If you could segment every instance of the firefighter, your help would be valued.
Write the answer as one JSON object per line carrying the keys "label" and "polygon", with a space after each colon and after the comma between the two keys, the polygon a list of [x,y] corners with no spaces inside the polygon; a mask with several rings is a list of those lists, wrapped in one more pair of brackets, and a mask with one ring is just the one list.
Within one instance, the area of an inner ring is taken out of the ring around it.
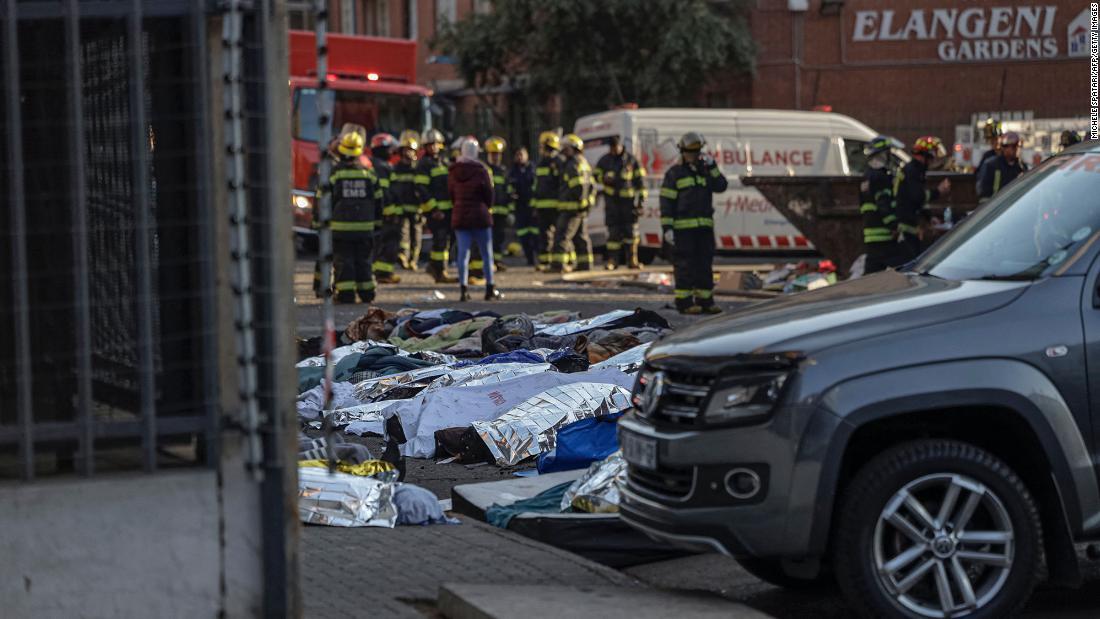
{"label": "firefighter", "polygon": [[978,189],[978,196],[980,202],[992,197],[1005,186],[1014,180],[1029,168],[1019,159],[1020,137],[1016,132],[1007,132],[1001,138],[1001,152],[985,163],[983,173],[981,174]]}
{"label": "firefighter", "polygon": [[934,136],[922,136],[916,140],[911,150],[913,157],[894,177],[893,191],[899,243],[897,255],[891,266],[899,266],[916,258],[922,251],[921,225],[931,222],[931,217],[927,209],[927,204],[947,195],[950,190],[950,181],[944,178],[935,189],[926,189],[926,172],[931,169],[939,169],[948,155],[941,140]]}
{"label": "firefighter", "polygon": [[503,260],[508,231],[514,224],[515,192],[508,179],[508,172],[503,164],[504,152],[506,145],[505,140],[497,135],[487,139],[484,145],[487,163],[490,169],[494,188],[494,203],[491,208],[491,213],[493,221],[493,234],[494,266],[496,271],[501,272],[507,270]]}
{"label": "firefighter", "polygon": [[375,284],[371,264],[372,242],[377,216],[377,208],[383,199],[383,191],[373,170],[365,166],[360,158],[363,153],[363,138],[358,132],[350,132],[343,136],[337,149],[339,157],[330,177],[330,189],[332,193],[332,217],[331,226],[333,242],[335,302],[340,303],[354,303],[357,295],[362,302],[369,303],[375,299]]}
{"label": "firefighter", "polygon": [[864,272],[869,275],[897,264],[899,252],[897,238],[897,216],[895,211],[894,182],[895,173],[891,163],[891,149],[904,147],[895,138],[880,135],[871,140],[863,149],[867,159],[865,178],[860,187],[861,213],[863,221],[863,232],[866,256]]}
{"label": "firefighter", "polygon": [[426,216],[429,229],[432,234],[432,238],[427,271],[437,283],[453,283],[458,280],[446,273],[451,237],[451,228],[450,224],[452,204],[448,192],[448,163],[441,153],[444,146],[444,136],[438,130],[432,129],[425,133],[424,152],[417,168],[415,179],[420,205],[420,212]]}
{"label": "firefighter", "polygon": [[543,271],[549,269],[551,261],[551,251],[553,246],[558,212],[558,196],[560,188],[560,171],[562,163],[559,153],[560,147],[560,139],[556,132],[545,131],[539,136],[540,156],[536,164],[531,204],[535,212],[538,229],[537,270]]}
{"label": "firefighter", "polygon": [[681,155],[681,161],[667,170],[660,193],[661,225],[665,242],[672,246],[675,287],[675,305],[678,311],[685,314],[714,314],[722,312],[713,299],[713,260],[715,249],[713,225],[713,194],[727,191],[728,181],[713,159],[701,153],[706,141],[698,132],[688,132],[681,137],[677,145]]}
{"label": "firefighter", "polygon": [[976,186],[980,186],[982,178],[984,164],[993,157],[999,154],[1001,146],[1000,142],[1003,131],[1003,124],[989,117],[983,125],[982,130],[983,137],[989,145],[989,149],[983,153],[974,171]]}
{"label": "firefighter", "polygon": [[644,182],[646,172],[633,155],[626,151],[620,135],[610,137],[609,152],[600,158],[594,169],[595,179],[602,187],[605,207],[605,221],[608,232],[606,247],[606,269],[612,270],[622,263],[633,269],[639,269],[638,252],[638,222],[647,194]]}
{"label": "firefighter", "polygon": [[[400,252],[408,246],[410,217],[410,213],[418,219],[419,205],[414,178],[416,173],[418,141],[406,134],[398,143],[399,158],[390,172],[388,197],[382,212],[383,216],[383,227],[381,238],[384,247],[374,265],[374,270],[379,283],[398,283],[402,280],[395,272],[395,267],[399,262],[403,267],[409,264],[407,256]],[[419,233],[419,224],[414,220],[412,226]]]}
{"label": "firefighter", "polygon": [[591,244],[587,232],[587,214],[595,195],[595,183],[590,166],[583,156],[583,141],[575,134],[568,134],[561,139],[563,161],[560,174],[560,188],[557,206],[558,216],[555,226],[554,243],[551,258],[551,272],[567,272],[571,270],[571,263],[576,263],[576,270],[590,270],[592,260]]}
{"label": "firefighter", "polygon": [[380,133],[373,136],[370,141],[370,161],[383,195],[382,201],[378,206],[377,212],[378,220],[375,228],[373,244],[373,255],[374,269],[377,274],[377,265],[380,260],[385,260],[387,255],[395,251],[397,246],[395,243],[392,250],[386,246],[391,236],[387,238],[385,223],[385,212],[392,200],[389,190],[390,186],[390,177],[393,171],[391,160],[397,147],[398,141],[389,133]]}
{"label": "firefighter", "polygon": [[1060,146],[1062,150],[1081,142],[1081,138],[1077,132],[1073,130],[1064,130],[1060,136]]}
{"label": "firefighter", "polygon": [[519,146],[513,154],[513,163],[508,176],[508,182],[514,192],[513,200],[516,233],[528,266],[534,266],[536,262],[539,230],[531,206],[532,186],[534,182],[534,171],[530,163],[528,152],[525,147]]}

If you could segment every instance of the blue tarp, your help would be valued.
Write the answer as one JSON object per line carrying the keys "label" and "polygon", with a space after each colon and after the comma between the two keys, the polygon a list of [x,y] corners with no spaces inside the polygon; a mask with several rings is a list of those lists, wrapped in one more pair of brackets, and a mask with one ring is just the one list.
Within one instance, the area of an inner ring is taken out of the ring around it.
{"label": "blue tarp", "polygon": [[617,437],[617,420],[623,413],[593,418],[586,418],[563,427],[557,432],[555,449],[540,455],[537,462],[537,468],[540,474],[585,468],[593,462],[604,459],[619,448]]}

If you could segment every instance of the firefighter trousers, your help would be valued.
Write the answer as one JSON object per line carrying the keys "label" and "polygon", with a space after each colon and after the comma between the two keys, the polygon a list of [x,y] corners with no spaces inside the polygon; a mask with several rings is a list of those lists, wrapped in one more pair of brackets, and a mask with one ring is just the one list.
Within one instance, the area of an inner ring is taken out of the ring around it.
{"label": "firefighter trousers", "polygon": [[[451,244],[451,211],[434,211],[428,215],[428,227],[432,235],[429,257],[429,273],[437,273],[442,274],[445,270],[450,257],[449,252]],[[443,217],[437,217],[437,213],[441,213]]]}
{"label": "firefighter trousers", "polygon": [[538,243],[537,247],[538,253],[538,263],[545,266],[551,264],[551,254],[553,249],[556,233],[556,227],[558,219],[558,209],[546,207],[536,209],[536,216],[538,228]]}
{"label": "firefighter trousers", "polygon": [[411,266],[418,263],[422,245],[423,227],[424,222],[422,217],[419,212],[414,212],[406,211],[402,217],[402,223],[400,241],[400,253],[405,256]]}
{"label": "firefighter trousers", "polygon": [[528,265],[533,266],[536,262],[538,256],[539,230],[532,210],[529,208],[517,208],[515,215],[516,217],[516,232],[518,240],[522,248]]}
{"label": "firefighter trousers", "polygon": [[714,305],[713,292],[713,260],[715,252],[715,245],[713,229],[705,226],[687,229],[674,230],[673,262],[674,270],[674,291],[676,308],[681,310],[696,305],[706,307]]}
{"label": "firefighter trousers", "polygon": [[587,229],[587,211],[573,210],[560,210],[555,226],[554,245],[551,254],[551,260],[554,265],[576,264],[578,269],[586,270],[591,268],[592,259],[591,244]]}
{"label": "firefighter trousers", "polygon": [[379,278],[385,278],[394,274],[395,267],[398,262],[399,249],[402,236],[402,230],[405,220],[403,215],[391,215],[383,219],[380,233],[378,234],[375,244],[375,253],[373,265],[373,271]]}
{"label": "firefighter trousers", "polygon": [[608,262],[623,264],[632,263],[637,253],[636,247],[639,241],[638,218],[635,213],[635,208],[632,200],[607,197],[605,201],[605,220],[608,231],[608,239],[606,245]]}
{"label": "firefighter trousers", "polygon": [[500,262],[503,258],[506,247],[508,234],[508,214],[492,214],[492,243],[494,254],[494,263]]}
{"label": "firefighter trousers", "polygon": [[373,245],[370,233],[360,232],[333,232],[333,243],[334,287],[336,301],[342,303],[354,303],[357,295],[362,302],[370,303],[375,297],[375,284],[371,260]]}
{"label": "firefighter trousers", "polygon": [[866,255],[865,259],[864,274],[870,274],[882,271],[890,267],[897,266],[901,252],[899,245],[896,241],[892,240],[865,244],[865,251]]}

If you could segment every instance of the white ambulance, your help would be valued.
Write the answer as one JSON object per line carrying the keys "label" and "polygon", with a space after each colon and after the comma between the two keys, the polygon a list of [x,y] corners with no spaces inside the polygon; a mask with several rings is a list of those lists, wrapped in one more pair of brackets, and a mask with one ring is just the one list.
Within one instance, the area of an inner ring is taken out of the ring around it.
{"label": "white ambulance", "polygon": [[[676,144],[681,135],[689,131],[701,132],[708,142],[704,150],[712,156],[730,181],[729,190],[715,196],[715,235],[718,252],[755,253],[801,253],[813,251],[812,244],[755,189],[741,185],[741,175],[831,176],[864,174],[863,146],[877,134],[865,125],[845,115],[823,112],[752,109],[654,109],[613,110],[583,117],[576,122],[574,132],[585,141],[585,156],[593,166],[608,150],[609,137],[620,134],[626,148],[636,155],[647,171],[648,198],[640,224],[642,258],[648,262],[660,247],[659,190],[665,171],[679,160]],[[595,245],[602,245],[607,238],[603,204],[600,199],[589,215],[589,228]]]}

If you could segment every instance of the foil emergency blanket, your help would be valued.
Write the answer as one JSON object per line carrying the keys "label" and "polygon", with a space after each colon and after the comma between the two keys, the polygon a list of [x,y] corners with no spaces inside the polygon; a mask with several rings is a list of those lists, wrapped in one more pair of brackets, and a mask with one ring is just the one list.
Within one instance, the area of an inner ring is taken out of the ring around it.
{"label": "foil emergency blanket", "polygon": [[486,445],[498,465],[505,466],[514,465],[523,460],[554,448],[556,444],[556,432],[560,427],[585,418],[598,417],[621,411],[630,406],[629,391],[617,385],[587,382],[582,382],[554,387],[529,398],[493,421],[473,421],[472,426]]}
{"label": "foil emergency blanket", "polygon": [[633,314],[632,310],[613,310],[613,311],[590,318],[559,324],[547,325],[535,324],[535,335],[554,336],[564,336],[592,329],[615,321]]}
{"label": "foil emergency blanket", "polygon": [[591,513],[614,513],[619,511],[620,495],[619,487],[626,479],[626,463],[622,456],[621,451],[617,451],[602,461],[594,462],[585,473],[566,490],[561,501],[561,511],[568,511],[572,508]]}
{"label": "foil emergency blanket", "polygon": [[645,353],[651,345],[651,341],[634,347],[591,366],[591,369],[615,368],[627,374],[634,374],[639,370],[644,361]]}
{"label": "foil emergency blanket", "polygon": [[518,377],[550,371],[555,371],[550,363],[537,364],[529,363],[499,363],[486,365],[472,365],[450,371],[446,374],[432,381],[424,390],[430,392],[441,388],[453,386],[472,386],[501,383]]}
{"label": "foil emergency blanket", "polygon": [[339,472],[331,474],[324,468],[304,467],[299,469],[299,495],[298,502],[299,518],[303,523],[348,527],[374,526],[393,528],[396,522],[397,512],[393,502],[394,482],[373,477],[363,477]]}
{"label": "foil emergency blanket", "polygon": [[354,388],[355,396],[362,402],[375,402],[386,399],[411,397],[436,379],[452,370],[445,365],[438,365],[413,370],[397,374],[373,378],[356,384]]}

